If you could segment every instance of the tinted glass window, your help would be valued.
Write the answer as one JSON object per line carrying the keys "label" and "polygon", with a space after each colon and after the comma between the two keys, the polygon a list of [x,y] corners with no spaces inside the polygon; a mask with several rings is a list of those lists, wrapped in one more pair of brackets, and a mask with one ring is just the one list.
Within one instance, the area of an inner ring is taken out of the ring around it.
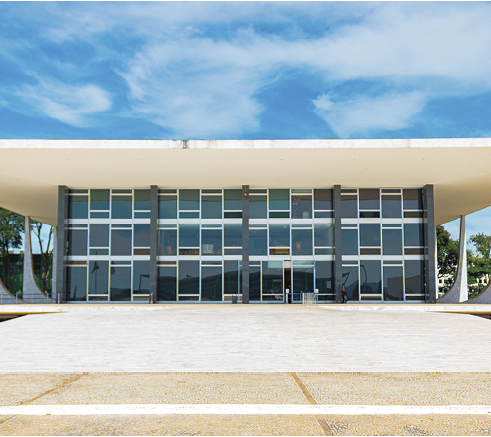
{"label": "tinted glass window", "polygon": [[132,196],[112,196],[112,208],[111,215],[113,219],[132,219]]}
{"label": "tinted glass window", "polygon": [[222,233],[221,229],[216,230],[206,229],[202,229],[202,238],[201,242],[202,250],[202,256],[209,255],[213,255],[217,256],[222,254]]}
{"label": "tinted glass window", "polygon": [[69,218],[74,219],[88,219],[88,196],[69,196]]}
{"label": "tinted glass window", "polygon": [[380,224],[359,224],[360,234],[360,246],[375,246],[380,247],[381,243],[380,228]]}
{"label": "tinted glass window", "polygon": [[159,219],[177,219],[177,196],[159,196]]}
{"label": "tinted glass window", "polygon": [[242,190],[236,189],[230,189],[228,190],[224,190],[224,210],[242,210]]}
{"label": "tinted glass window", "polygon": [[249,234],[249,245],[250,255],[267,255],[267,229],[250,229]]}
{"label": "tinted glass window", "polygon": [[199,261],[179,261],[179,294],[199,294]]}
{"label": "tinted glass window", "polygon": [[250,301],[260,301],[261,297],[260,292],[261,283],[260,272],[260,266],[249,266],[249,285]]}
{"label": "tinted glass window", "polygon": [[312,229],[292,229],[292,255],[312,255]]}
{"label": "tinted glass window", "polygon": [[72,229],[68,231],[68,256],[87,256],[87,230],[83,229]]}
{"label": "tinted glass window", "polygon": [[332,199],[332,189],[314,189],[314,210],[333,210]]}
{"label": "tinted glass window", "polygon": [[238,261],[224,261],[224,294],[239,294],[240,271],[239,273]]}
{"label": "tinted glass window", "polygon": [[291,195],[291,210],[292,218],[303,219],[307,219],[312,218],[312,196],[296,195]]}
{"label": "tinted glass window", "polygon": [[424,246],[423,224],[404,224],[404,242],[405,246]]}
{"label": "tinted glass window", "polygon": [[251,219],[267,218],[267,196],[249,196],[249,215]]}
{"label": "tinted glass window", "polygon": [[132,255],[132,234],[131,230],[112,229],[111,234],[111,255],[121,256],[125,256]]}
{"label": "tinted glass window", "polygon": [[406,294],[419,294],[424,295],[424,261],[420,260],[412,260],[408,261],[405,261],[405,282]]}
{"label": "tinted glass window", "polygon": [[341,233],[342,241],[342,255],[358,255],[358,229],[342,229]]}
{"label": "tinted glass window", "polygon": [[402,229],[382,229],[383,243],[383,255],[402,255]]}
{"label": "tinted glass window", "polygon": [[242,224],[224,224],[224,246],[229,247],[242,247]]}
{"label": "tinted glass window", "polygon": [[262,261],[262,297],[264,301],[279,300],[283,300],[283,273],[282,262],[274,262]]}
{"label": "tinted glass window", "polygon": [[137,210],[150,210],[150,190],[146,189],[135,189],[134,194],[134,209]]}
{"label": "tinted glass window", "polygon": [[332,225],[328,224],[324,224],[314,223],[314,243],[316,247],[321,247],[325,246],[329,247],[333,246],[333,229]]}
{"label": "tinted glass window", "polygon": [[416,209],[421,210],[423,209],[422,200],[422,189],[403,189],[403,201],[404,209],[409,209],[414,210]]}
{"label": "tinted glass window", "polygon": [[381,261],[374,261],[360,260],[360,290],[362,294],[381,294],[382,290],[381,277]]}
{"label": "tinted glass window", "polygon": [[177,267],[159,267],[158,272],[159,275],[158,280],[158,301],[177,301],[177,279],[176,281]]}
{"label": "tinted glass window", "polygon": [[402,204],[400,196],[382,196],[382,218],[402,218]]}
{"label": "tinted glass window", "polygon": [[201,196],[201,219],[222,219],[222,196]]}
{"label": "tinted glass window", "polygon": [[110,190],[106,190],[90,189],[90,210],[110,210],[109,204],[110,198]]}
{"label": "tinted glass window", "polygon": [[108,294],[108,285],[109,263],[108,261],[89,261],[89,294]]}
{"label": "tinted glass window", "polygon": [[403,268],[395,266],[393,267],[384,266],[383,273],[384,271],[384,300],[393,301],[399,301],[403,300]]}
{"label": "tinted glass window", "polygon": [[109,224],[90,224],[90,247],[109,247]]}
{"label": "tinted glass window", "polygon": [[179,247],[199,247],[199,224],[181,224],[179,227]]}
{"label": "tinted glass window", "polygon": [[160,247],[159,254],[167,256],[172,255],[177,255],[177,230],[160,230]]}
{"label": "tinted glass window", "polygon": [[379,189],[359,189],[359,210],[366,209],[380,209],[380,198]]}
{"label": "tinted glass window", "polygon": [[148,294],[149,292],[150,265],[149,261],[133,261],[133,294]]}
{"label": "tinted glass window", "polygon": [[293,267],[293,293],[299,294],[293,298],[296,300],[300,300],[301,298],[300,293],[310,293],[314,292],[314,271],[313,267]]}
{"label": "tinted glass window", "polygon": [[271,224],[269,227],[269,247],[290,247],[290,227],[288,224],[282,225],[284,224]]}
{"label": "tinted glass window", "polygon": [[341,198],[341,213],[343,218],[358,218],[357,196],[347,195],[342,195]]}
{"label": "tinted glass window", "polygon": [[334,292],[333,287],[333,277],[332,279],[333,261],[316,261],[315,264],[316,284],[315,287],[319,290],[319,294],[330,294]]}
{"label": "tinted glass window", "polygon": [[202,267],[201,272],[201,299],[204,301],[222,301],[222,267]]}
{"label": "tinted glass window", "polygon": [[111,266],[110,277],[111,285],[110,292],[110,297],[111,301],[131,301],[131,267],[117,267]]}
{"label": "tinted glass window", "polygon": [[179,210],[199,210],[199,190],[190,190],[181,189],[179,192]]}
{"label": "tinted glass window", "polygon": [[135,224],[134,227],[134,246],[137,247],[150,247],[150,224]]}
{"label": "tinted glass window", "polygon": [[342,275],[342,279],[347,291],[348,300],[359,300],[359,292],[358,271],[358,267],[343,267],[342,270],[343,271]]}
{"label": "tinted glass window", "polygon": [[87,266],[79,267],[75,267],[67,266],[67,283],[68,301],[86,301],[87,283]]}
{"label": "tinted glass window", "polygon": [[290,210],[289,200],[290,194],[288,189],[269,189],[269,210]]}

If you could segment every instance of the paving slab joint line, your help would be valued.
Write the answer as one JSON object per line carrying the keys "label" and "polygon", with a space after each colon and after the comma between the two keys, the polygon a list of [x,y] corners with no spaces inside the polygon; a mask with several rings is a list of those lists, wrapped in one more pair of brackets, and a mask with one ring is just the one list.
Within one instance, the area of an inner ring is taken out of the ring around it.
{"label": "paving slab joint line", "polygon": [[[295,372],[290,372],[290,374],[308,401],[312,405],[319,405]],[[316,416],[317,421],[326,436],[332,436],[333,434],[332,430],[326,421],[322,416]]]}

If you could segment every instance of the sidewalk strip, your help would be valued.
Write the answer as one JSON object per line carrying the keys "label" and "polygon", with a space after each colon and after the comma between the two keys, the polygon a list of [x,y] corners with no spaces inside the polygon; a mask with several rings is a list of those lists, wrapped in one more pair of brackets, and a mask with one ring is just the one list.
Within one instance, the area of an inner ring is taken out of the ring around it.
{"label": "sidewalk strip", "polygon": [[491,406],[471,405],[427,406],[381,405],[314,405],[250,404],[122,404],[109,405],[32,405],[6,406],[0,407],[0,415],[55,415],[59,416],[78,415],[189,415],[193,414],[212,415],[359,415],[427,415],[431,414],[442,415],[491,415]]}

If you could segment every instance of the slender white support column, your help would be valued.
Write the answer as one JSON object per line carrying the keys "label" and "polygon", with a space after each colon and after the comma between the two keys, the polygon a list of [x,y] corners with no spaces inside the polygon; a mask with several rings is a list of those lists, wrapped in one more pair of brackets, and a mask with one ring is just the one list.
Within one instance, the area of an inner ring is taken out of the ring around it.
{"label": "slender white support column", "polygon": [[459,248],[459,256],[457,272],[453,286],[446,294],[437,300],[437,303],[458,303],[467,301],[468,297],[467,276],[467,265],[466,242],[465,220],[465,216],[461,216],[460,221]]}

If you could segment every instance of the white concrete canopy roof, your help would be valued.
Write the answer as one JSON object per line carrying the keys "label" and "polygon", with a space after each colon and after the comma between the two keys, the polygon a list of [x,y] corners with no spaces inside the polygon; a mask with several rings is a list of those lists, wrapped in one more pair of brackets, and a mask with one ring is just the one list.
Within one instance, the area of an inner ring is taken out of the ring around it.
{"label": "white concrete canopy roof", "polygon": [[245,184],[258,188],[310,188],[331,187],[337,183],[345,187],[421,187],[427,184],[434,184],[436,223],[441,224],[491,205],[491,139],[477,138],[471,139],[299,140],[197,140],[183,141],[161,140],[0,140],[0,206],[46,223],[55,224],[57,211],[57,187],[62,184],[72,188],[144,188],[154,185],[165,188],[235,188]]}

